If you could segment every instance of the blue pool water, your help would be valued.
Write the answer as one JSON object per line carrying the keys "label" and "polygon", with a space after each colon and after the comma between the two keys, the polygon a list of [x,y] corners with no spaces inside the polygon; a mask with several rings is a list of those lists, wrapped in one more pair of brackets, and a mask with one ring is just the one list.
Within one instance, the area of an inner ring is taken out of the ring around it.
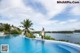
{"label": "blue pool water", "polygon": [[0,37],[0,44],[8,44],[9,46],[9,52],[7,53],[79,53],[79,51],[69,46],[57,43],[53,43],[51,42],[38,40],[26,38],[25,37],[17,36],[13,37],[8,36],[4,37]]}

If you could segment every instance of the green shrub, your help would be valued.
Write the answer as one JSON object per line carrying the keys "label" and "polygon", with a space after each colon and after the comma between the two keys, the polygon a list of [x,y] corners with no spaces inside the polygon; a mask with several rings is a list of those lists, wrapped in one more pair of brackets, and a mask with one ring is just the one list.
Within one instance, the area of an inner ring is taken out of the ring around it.
{"label": "green shrub", "polygon": [[34,35],[30,32],[31,33],[26,33],[26,37],[33,38],[35,38],[35,36],[32,36]]}
{"label": "green shrub", "polygon": [[51,40],[55,40],[55,38],[53,38],[50,36],[44,36],[44,39]]}
{"label": "green shrub", "polygon": [[75,43],[79,45],[80,45],[80,42]]}
{"label": "green shrub", "polygon": [[69,42],[69,40],[58,40],[60,41]]}
{"label": "green shrub", "polygon": [[12,30],[11,29],[10,34],[21,34],[21,31],[16,30]]}
{"label": "green shrub", "polygon": [[0,29],[0,31],[3,31],[4,30],[1,26]]}
{"label": "green shrub", "polygon": [[4,30],[4,34],[9,34],[9,32]]}

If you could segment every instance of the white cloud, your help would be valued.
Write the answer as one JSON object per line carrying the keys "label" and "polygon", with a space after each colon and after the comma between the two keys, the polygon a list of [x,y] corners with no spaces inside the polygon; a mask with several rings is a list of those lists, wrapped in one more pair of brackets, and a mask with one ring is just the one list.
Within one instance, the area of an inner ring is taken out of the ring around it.
{"label": "white cloud", "polygon": [[57,0],[38,0],[39,2],[43,4],[43,5],[48,11],[48,16],[51,18],[55,16],[56,14],[60,13],[64,10],[67,5],[68,4],[57,4]]}
{"label": "white cloud", "polygon": [[[71,4],[67,6],[72,7],[71,11],[69,12],[73,15],[80,15],[80,3],[77,4]],[[77,0],[78,1],[80,2],[80,0]],[[75,1],[76,1],[76,0],[75,0]]]}
{"label": "white cloud", "polygon": [[73,22],[77,22],[79,20],[77,19],[70,19],[67,21],[72,23]]}
{"label": "white cloud", "polygon": [[80,15],[80,5],[79,5],[75,7],[74,7],[71,12],[73,15]]}
{"label": "white cloud", "polygon": [[[78,23],[76,19],[72,20],[64,21],[50,20],[49,19],[53,17],[59,13],[60,13],[64,10],[67,5],[65,5],[61,4],[61,5],[56,3],[57,0],[37,0],[39,1],[36,0],[36,2],[40,2],[42,5],[43,3],[43,5],[48,11],[47,16],[39,12],[36,12],[35,10],[28,6],[25,6],[25,3],[24,5],[23,0],[2,0],[2,2],[0,6],[0,15],[4,16],[9,18],[9,20],[0,20],[0,22],[12,24],[16,26],[20,26],[21,25],[20,22],[21,22],[25,19],[27,18],[31,20],[32,20],[33,24],[36,24],[32,26],[37,30],[39,30],[43,27],[45,27],[47,31],[48,30],[61,30],[68,29],[72,28],[72,27],[74,24],[75,22],[75,26],[73,27],[77,28],[75,27],[79,25],[79,21]],[[71,11],[74,12],[74,11],[75,10]]]}
{"label": "white cloud", "polygon": [[63,21],[58,24],[62,25],[68,23],[65,21]]}

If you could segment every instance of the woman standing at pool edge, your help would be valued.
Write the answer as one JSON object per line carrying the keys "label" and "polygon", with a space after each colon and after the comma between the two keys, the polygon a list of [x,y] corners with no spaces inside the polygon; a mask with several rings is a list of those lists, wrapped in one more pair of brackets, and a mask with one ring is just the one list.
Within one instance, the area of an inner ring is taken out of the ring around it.
{"label": "woman standing at pool edge", "polygon": [[42,39],[44,39],[45,34],[44,29],[43,27],[41,34],[42,35]]}

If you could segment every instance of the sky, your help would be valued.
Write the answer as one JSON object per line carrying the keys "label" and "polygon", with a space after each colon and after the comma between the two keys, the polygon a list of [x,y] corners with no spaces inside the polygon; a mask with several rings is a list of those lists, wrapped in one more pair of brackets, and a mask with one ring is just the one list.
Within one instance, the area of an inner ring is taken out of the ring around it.
{"label": "sky", "polygon": [[[0,23],[8,23],[12,25],[17,26],[17,27],[22,26],[21,23],[22,21],[26,19],[30,19],[33,23],[32,28],[34,28],[34,30],[42,30],[43,26],[44,27],[46,31],[56,31],[67,30],[71,30],[80,29],[80,3],[76,4],[57,4],[57,1],[59,0],[0,0]],[[73,0],[68,0],[71,1]],[[80,0],[76,0],[79,1],[80,1]]]}

